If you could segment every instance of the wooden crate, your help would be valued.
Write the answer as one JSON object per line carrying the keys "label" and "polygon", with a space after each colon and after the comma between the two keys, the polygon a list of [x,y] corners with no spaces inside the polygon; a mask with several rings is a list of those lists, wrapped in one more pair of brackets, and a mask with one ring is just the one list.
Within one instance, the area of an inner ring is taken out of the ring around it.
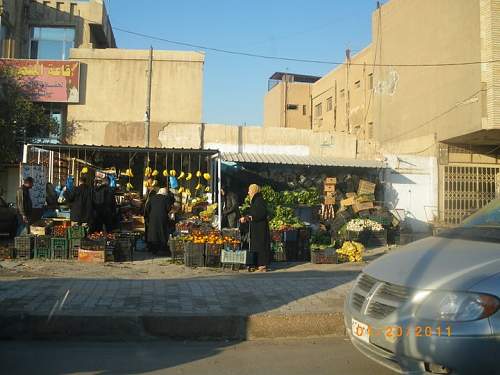
{"label": "wooden crate", "polygon": [[355,203],[353,206],[353,211],[357,213],[361,211],[372,209],[374,208],[373,203],[374,202],[366,202],[362,203]]}
{"label": "wooden crate", "polygon": [[355,192],[347,192],[346,195],[347,198],[355,197],[354,198],[357,196],[357,193]]}
{"label": "wooden crate", "polygon": [[326,185],[333,185],[331,184],[335,185],[337,182],[337,178],[335,177],[326,177],[324,183]]}
{"label": "wooden crate", "polygon": [[330,197],[326,196],[324,199],[324,204],[327,205],[331,205],[335,204],[336,200],[335,197]]}
{"label": "wooden crate", "polygon": [[325,184],[324,187],[324,192],[335,192],[336,188],[336,185],[332,184]]}
{"label": "wooden crate", "polygon": [[360,180],[358,189],[358,193],[359,195],[364,194],[374,194],[375,190],[376,184],[365,180]]}
{"label": "wooden crate", "polygon": [[348,198],[341,200],[341,205],[344,207],[351,206],[355,204],[355,198],[353,197],[349,197],[351,198]]}

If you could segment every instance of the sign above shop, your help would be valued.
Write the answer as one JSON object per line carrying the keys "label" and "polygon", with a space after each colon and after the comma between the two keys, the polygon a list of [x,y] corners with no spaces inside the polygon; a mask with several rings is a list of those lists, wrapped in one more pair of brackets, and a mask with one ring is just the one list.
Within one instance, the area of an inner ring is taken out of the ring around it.
{"label": "sign above shop", "polygon": [[79,91],[80,75],[80,63],[75,61],[28,60],[10,59],[0,59],[0,67],[6,67],[11,70],[13,75],[17,78],[30,93],[34,101],[39,102],[64,103],[79,103],[80,99]]}

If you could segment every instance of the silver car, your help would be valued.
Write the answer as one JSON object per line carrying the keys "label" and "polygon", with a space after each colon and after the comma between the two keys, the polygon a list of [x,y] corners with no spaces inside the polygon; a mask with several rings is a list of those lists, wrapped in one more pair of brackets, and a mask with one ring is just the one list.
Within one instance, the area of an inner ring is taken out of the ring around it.
{"label": "silver car", "polygon": [[466,220],[460,227],[446,231],[435,237],[431,237],[412,243],[378,259],[365,268],[346,299],[345,308],[345,326],[354,346],[368,357],[400,373],[415,374],[500,374],[500,200],[497,199]]}

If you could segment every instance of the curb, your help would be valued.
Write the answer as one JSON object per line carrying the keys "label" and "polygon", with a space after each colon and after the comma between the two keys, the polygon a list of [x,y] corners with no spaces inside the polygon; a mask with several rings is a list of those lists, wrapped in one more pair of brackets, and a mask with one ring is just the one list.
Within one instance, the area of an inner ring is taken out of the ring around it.
{"label": "curb", "polygon": [[1,314],[0,319],[0,340],[35,340],[39,339],[58,340],[84,339],[93,340],[108,340],[112,341],[168,339],[183,340],[253,340],[260,339],[314,337],[329,336],[345,336],[345,332],[342,313],[304,313],[287,315],[273,314],[262,314],[247,316],[211,316],[187,315],[175,316],[161,315],[119,316],[87,315],[83,316],[71,315],[55,315],[50,318],[46,315],[26,314]]}

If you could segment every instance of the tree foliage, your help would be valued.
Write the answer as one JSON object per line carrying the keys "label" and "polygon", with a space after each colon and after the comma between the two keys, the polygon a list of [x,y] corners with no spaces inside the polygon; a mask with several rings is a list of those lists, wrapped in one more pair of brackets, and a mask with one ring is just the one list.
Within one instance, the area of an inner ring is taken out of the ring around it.
{"label": "tree foliage", "polygon": [[5,163],[11,163],[19,161],[21,154],[22,144],[24,140],[32,143],[41,138],[45,138],[50,134],[57,134],[58,125],[45,110],[42,105],[31,101],[37,87],[35,82],[22,82],[16,79],[11,70],[4,63],[0,62],[0,162]]}

